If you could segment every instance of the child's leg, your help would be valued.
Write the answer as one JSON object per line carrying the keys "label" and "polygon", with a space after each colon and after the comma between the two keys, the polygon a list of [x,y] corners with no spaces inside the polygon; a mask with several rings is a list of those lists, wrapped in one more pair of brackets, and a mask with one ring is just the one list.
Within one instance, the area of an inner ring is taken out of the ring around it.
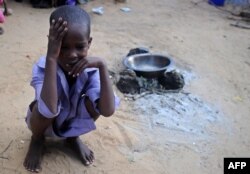
{"label": "child's leg", "polygon": [[8,9],[7,4],[7,0],[3,0],[4,8],[4,12],[3,12],[5,16],[13,15],[12,14],[12,10],[10,9]]}
{"label": "child's leg", "polygon": [[3,28],[1,26],[0,28],[0,34],[1,36],[4,32]]}
{"label": "child's leg", "polygon": [[28,151],[27,153],[23,164],[25,168],[29,171],[35,172],[39,172],[41,168],[40,163],[41,165],[41,160],[43,151],[44,143],[45,140],[44,135],[45,130],[52,124],[53,120],[54,119],[48,119],[44,117],[40,114],[38,110],[37,103],[34,103],[34,105],[31,104],[31,108],[32,114],[30,120],[30,126],[32,133],[31,141],[29,147]]}
{"label": "child's leg", "polygon": [[[75,151],[79,154],[80,154],[81,162],[82,160],[83,164],[87,166],[93,163],[94,159],[94,155],[93,151],[92,151],[81,141],[79,137],[70,137],[72,138],[67,138],[67,141]],[[86,108],[90,115],[93,119],[95,122],[99,117],[100,115],[95,111],[93,106],[91,102],[87,97],[85,100],[85,104]]]}

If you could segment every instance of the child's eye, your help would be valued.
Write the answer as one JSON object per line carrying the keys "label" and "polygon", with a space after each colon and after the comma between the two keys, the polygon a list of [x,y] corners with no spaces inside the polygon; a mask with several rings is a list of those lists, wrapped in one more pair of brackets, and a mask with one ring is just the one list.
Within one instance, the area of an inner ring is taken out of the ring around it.
{"label": "child's eye", "polygon": [[81,46],[78,46],[77,49],[83,49],[85,47]]}
{"label": "child's eye", "polygon": [[66,46],[61,46],[61,49],[66,50],[69,48]]}
{"label": "child's eye", "polygon": [[82,50],[86,48],[86,46],[84,45],[79,45],[76,47],[78,50]]}

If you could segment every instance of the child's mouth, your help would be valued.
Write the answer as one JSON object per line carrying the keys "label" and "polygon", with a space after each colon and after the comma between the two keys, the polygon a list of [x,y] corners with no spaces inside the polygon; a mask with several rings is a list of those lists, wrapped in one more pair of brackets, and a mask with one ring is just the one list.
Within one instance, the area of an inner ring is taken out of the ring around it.
{"label": "child's mouth", "polygon": [[77,64],[78,61],[74,61],[74,62],[67,63],[66,66],[68,67],[72,67],[76,64]]}

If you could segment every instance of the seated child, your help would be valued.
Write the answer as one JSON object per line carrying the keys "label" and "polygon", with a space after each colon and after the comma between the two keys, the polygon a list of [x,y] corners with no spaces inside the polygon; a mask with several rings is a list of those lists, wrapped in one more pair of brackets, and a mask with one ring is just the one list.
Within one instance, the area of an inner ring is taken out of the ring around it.
{"label": "seated child", "polygon": [[94,159],[94,154],[86,145],[81,142],[79,136],[96,129],[94,121],[101,115],[108,117],[114,113],[115,109],[119,102],[112,89],[112,84],[110,80],[107,65],[104,60],[98,57],[88,57],[88,50],[91,44],[92,40],[90,36],[90,17],[84,10],[76,6],[61,6],[54,11],[50,17],[50,26],[48,38],[48,47],[46,56],[40,58],[33,68],[31,85],[35,88],[35,100],[30,104],[26,119],[27,124],[32,133],[31,140],[28,151],[23,164],[28,171],[35,172],[39,172],[41,168],[41,163],[42,153],[46,136],[55,137],[62,137],[79,154],[84,165],[89,165],[93,163]]}

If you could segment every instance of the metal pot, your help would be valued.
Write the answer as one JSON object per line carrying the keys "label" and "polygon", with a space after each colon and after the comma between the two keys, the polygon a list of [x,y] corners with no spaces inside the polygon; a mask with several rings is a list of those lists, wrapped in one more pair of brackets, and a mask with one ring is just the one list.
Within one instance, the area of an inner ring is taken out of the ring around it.
{"label": "metal pot", "polygon": [[157,78],[164,75],[164,73],[167,69],[172,63],[172,61],[169,57],[159,54],[147,53],[145,54],[137,54],[129,56],[124,58],[123,62],[124,64],[127,68],[132,70],[135,71],[136,75],[138,76],[142,76],[146,78]]}

